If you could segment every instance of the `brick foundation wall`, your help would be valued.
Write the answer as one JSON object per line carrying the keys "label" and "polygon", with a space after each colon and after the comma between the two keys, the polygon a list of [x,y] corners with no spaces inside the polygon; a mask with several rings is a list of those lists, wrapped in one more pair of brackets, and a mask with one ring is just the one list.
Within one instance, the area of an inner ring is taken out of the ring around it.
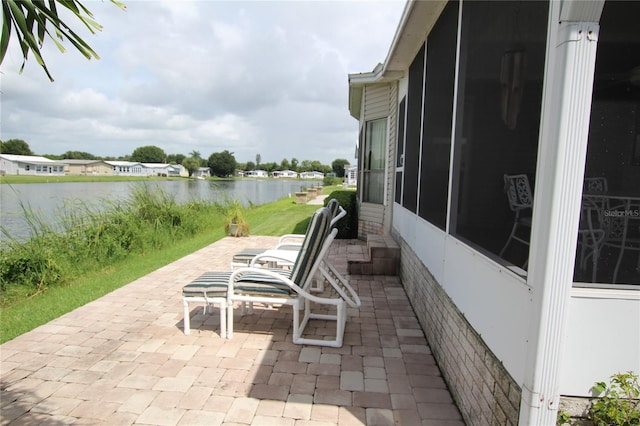
{"label": "brick foundation wall", "polygon": [[439,367],[462,414],[467,425],[517,425],[521,395],[521,389],[456,307],[440,285],[417,257],[409,245],[400,236],[393,234],[401,249],[400,278],[420,322]]}
{"label": "brick foundation wall", "polygon": [[366,235],[384,235],[383,229],[383,225],[379,223],[371,222],[370,221],[358,220],[358,239],[366,239]]}

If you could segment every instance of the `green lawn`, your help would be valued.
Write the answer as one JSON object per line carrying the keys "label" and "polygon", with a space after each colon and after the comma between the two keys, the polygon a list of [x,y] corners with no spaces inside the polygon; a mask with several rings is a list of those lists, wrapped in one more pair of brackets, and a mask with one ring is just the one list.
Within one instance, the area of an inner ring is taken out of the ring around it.
{"label": "green lawn", "polygon": [[[208,245],[224,237],[224,228],[221,224],[213,229],[209,229],[193,237],[178,241],[168,249],[130,257],[105,270],[97,271],[89,271],[81,278],[63,287],[51,288],[33,297],[3,307],[0,313],[0,344],[75,309],[180,258]],[[319,207],[314,205],[297,205],[294,198],[285,198],[275,202],[251,208],[247,213],[251,234],[277,236],[288,233],[304,233],[311,215]],[[336,188],[327,188],[326,194]]]}

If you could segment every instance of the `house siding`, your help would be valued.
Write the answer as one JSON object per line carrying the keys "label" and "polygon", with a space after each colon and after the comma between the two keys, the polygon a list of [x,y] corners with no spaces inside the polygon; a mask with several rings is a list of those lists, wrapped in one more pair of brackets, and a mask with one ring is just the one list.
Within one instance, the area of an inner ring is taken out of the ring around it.
{"label": "house siding", "polygon": [[392,232],[401,249],[400,279],[403,285],[431,348],[433,354],[467,425],[518,425],[519,408],[522,392],[519,386],[465,318],[442,287],[421,261],[410,246],[397,232]]}
{"label": "house siding", "polygon": [[383,85],[367,86],[365,90],[364,117],[365,121],[386,117],[389,115],[390,109],[391,88],[391,84],[381,84]]}
{"label": "house siding", "polygon": [[387,141],[384,198],[383,204],[361,203],[358,221],[358,230],[359,238],[365,238],[368,234],[379,235],[385,234],[390,227],[391,219],[391,205],[390,198],[393,193],[393,180],[388,178],[392,171],[388,169],[394,165],[393,159],[395,155],[395,139],[397,124],[397,83],[379,84],[365,87],[364,92],[363,124],[368,121],[387,117]]}
{"label": "house siding", "polygon": [[0,175],[17,175],[64,176],[64,164],[41,156],[31,156],[8,154],[0,154]]}
{"label": "house siding", "polygon": [[107,164],[103,162],[83,163],[73,163],[67,162],[63,160],[65,164],[65,173],[68,175],[91,175],[96,176],[100,175],[109,176],[113,175],[113,168]]}

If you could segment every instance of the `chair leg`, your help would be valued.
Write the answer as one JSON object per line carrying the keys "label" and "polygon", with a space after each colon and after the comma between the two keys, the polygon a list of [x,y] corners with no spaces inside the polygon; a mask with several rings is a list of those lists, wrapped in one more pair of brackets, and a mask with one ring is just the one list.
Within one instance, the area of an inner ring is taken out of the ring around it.
{"label": "chair leg", "polygon": [[[311,308],[311,303],[305,299],[304,302],[304,309],[302,317],[295,313],[303,308],[302,306],[294,307],[294,329],[293,342],[297,344],[314,345],[332,347],[341,347],[343,344],[344,333],[347,317],[347,305],[344,300],[339,301],[335,306],[336,314],[314,313]],[[301,337],[308,323],[311,319],[326,321],[335,321],[336,325],[335,332],[335,340],[330,340],[305,338]]]}
{"label": "chair leg", "polygon": [[190,334],[190,315],[188,302],[186,298],[183,298],[183,326],[185,336]]}
{"label": "chair leg", "polygon": [[622,261],[624,254],[625,249],[624,246],[624,239],[623,241],[620,248],[620,253],[617,260],[613,275],[612,282],[612,283],[616,283],[617,281],[617,277]]}
{"label": "chair leg", "polygon": [[303,324],[300,323],[300,307],[298,303],[294,303],[292,306],[293,314],[293,335],[292,339],[295,344],[301,337],[302,332],[306,325],[306,319],[307,318],[303,319]]}
{"label": "chair leg", "polygon": [[226,311],[226,302],[227,301],[223,300],[218,303],[219,304],[220,316],[220,337],[224,340],[227,336]]}
{"label": "chair leg", "polygon": [[594,283],[596,282],[597,272],[597,264],[599,259],[599,253],[598,248],[594,246],[594,248],[592,254],[592,281],[590,282]]}
{"label": "chair leg", "polygon": [[500,257],[503,257],[503,255],[509,245],[511,241],[515,235],[518,224],[515,222],[513,226],[510,234],[505,244],[499,254]]}
{"label": "chair leg", "polygon": [[226,327],[227,325],[227,331],[226,338],[228,339],[232,339],[233,337],[233,319],[234,312],[233,305],[233,301],[228,301],[226,306],[227,322]]}

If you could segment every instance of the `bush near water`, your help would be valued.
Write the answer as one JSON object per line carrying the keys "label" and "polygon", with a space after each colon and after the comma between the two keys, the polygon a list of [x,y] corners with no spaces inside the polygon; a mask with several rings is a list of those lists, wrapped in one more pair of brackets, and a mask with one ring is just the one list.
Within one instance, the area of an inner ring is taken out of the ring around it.
{"label": "bush near water", "polygon": [[111,203],[105,201],[99,210],[85,204],[71,206],[62,212],[62,229],[56,229],[43,223],[34,213],[23,207],[25,217],[31,229],[32,238],[24,242],[12,240],[8,230],[2,229],[9,242],[0,250],[0,304],[4,305],[13,301],[34,296],[52,287],[65,285],[88,271],[102,270],[130,255],[162,249],[181,239],[190,237],[202,230],[223,222],[224,205],[201,200],[193,200],[184,204],[178,204],[174,198],[161,190],[142,185],[134,189],[129,200]]}
{"label": "bush near water", "polygon": [[337,238],[342,239],[356,239],[358,236],[358,223],[357,200],[357,195],[356,191],[350,190],[337,190],[330,193],[325,200],[325,206],[334,197],[346,211],[347,215],[335,224],[338,231]]}

